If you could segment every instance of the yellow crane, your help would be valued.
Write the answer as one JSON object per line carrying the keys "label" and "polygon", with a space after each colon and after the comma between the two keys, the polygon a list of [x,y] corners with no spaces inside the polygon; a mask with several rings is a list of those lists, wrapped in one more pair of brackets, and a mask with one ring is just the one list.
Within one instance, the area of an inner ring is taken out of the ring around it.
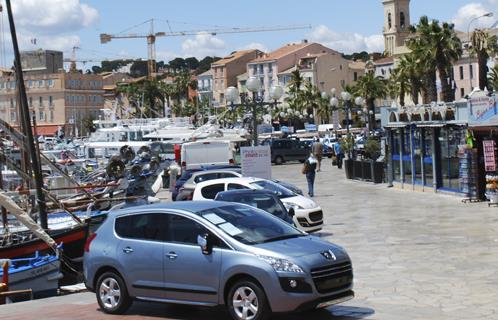
{"label": "yellow crane", "polygon": [[108,43],[113,39],[145,38],[147,40],[148,52],[148,77],[151,78],[155,76],[156,64],[156,56],[155,43],[157,37],[172,37],[198,35],[201,32],[213,35],[222,34],[247,33],[291,30],[304,29],[311,29],[311,25],[297,25],[279,26],[267,27],[245,28],[219,28],[203,30],[197,30],[162,32],[154,32],[154,19],[150,19],[141,24],[150,23],[150,32],[146,34],[140,34],[136,33],[130,34],[100,34],[100,40],[102,44]]}

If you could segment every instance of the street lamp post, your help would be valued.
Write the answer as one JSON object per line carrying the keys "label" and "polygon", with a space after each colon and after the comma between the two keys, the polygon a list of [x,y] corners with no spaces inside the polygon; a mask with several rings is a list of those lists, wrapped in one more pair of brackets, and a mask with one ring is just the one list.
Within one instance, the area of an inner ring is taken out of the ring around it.
{"label": "street lamp post", "polygon": [[[247,90],[252,93],[252,99],[243,94],[239,94],[238,88],[232,87],[227,88],[225,95],[227,100],[230,104],[231,108],[241,107],[252,110],[252,138],[254,147],[258,145],[258,136],[257,127],[258,121],[257,114],[258,110],[268,107],[272,107],[278,104],[278,101],[282,96],[284,92],[282,87],[277,85],[270,88],[270,97],[275,101],[271,102],[265,102],[261,96],[257,96],[260,89],[260,82],[258,78],[250,76],[246,83]],[[235,103],[240,96],[241,102],[240,104]]]}
{"label": "street lamp post", "polygon": [[470,73],[471,67],[472,69],[471,52],[470,54],[471,46],[471,42],[470,29],[473,22],[476,21],[481,18],[486,17],[491,17],[495,14],[493,12],[489,12],[482,15],[475,17],[471,19],[468,25],[467,31],[468,39],[468,44],[467,48],[468,52],[469,74],[469,81],[470,87],[469,96],[472,91],[473,87],[472,76]]}

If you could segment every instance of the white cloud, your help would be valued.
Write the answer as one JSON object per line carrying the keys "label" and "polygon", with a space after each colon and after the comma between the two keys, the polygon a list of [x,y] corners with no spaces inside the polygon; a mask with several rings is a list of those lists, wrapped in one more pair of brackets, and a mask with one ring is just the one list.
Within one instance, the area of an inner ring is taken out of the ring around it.
{"label": "white cloud", "polygon": [[257,49],[263,52],[269,52],[269,51],[268,47],[261,43],[253,42],[252,42],[238,49],[238,50],[242,50]]}
{"label": "white cloud", "polygon": [[384,40],[382,35],[376,35],[366,36],[356,33],[339,33],[332,30],[323,24],[314,28],[308,36],[310,40],[320,43],[335,50],[346,53],[350,53],[363,51],[372,52],[384,52]]}
{"label": "white cloud", "polygon": [[38,34],[56,34],[72,32],[90,26],[96,22],[99,16],[98,11],[94,8],[77,0],[17,0],[13,2],[13,12],[15,21],[20,30],[29,30]]}
{"label": "white cloud", "polygon": [[186,40],[182,43],[182,49],[183,55],[188,57],[193,56],[199,59],[201,59],[207,56],[211,56],[215,55],[219,56],[223,56],[226,51],[226,46],[225,42],[221,39],[208,33],[202,32],[197,34],[194,38],[190,38]]}
{"label": "white cloud", "polygon": [[[479,17],[491,11],[482,4],[480,3],[470,3],[465,5],[458,10],[452,21],[455,25],[455,29],[462,31],[467,32],[470,23],[473,18]],[[472,22],[471,30],[478,27],[483,28],[489,28],[496,21],[496,17],[482,17]],[[488,2],[492,4],[498,3],[498,0],[489,0]]]}

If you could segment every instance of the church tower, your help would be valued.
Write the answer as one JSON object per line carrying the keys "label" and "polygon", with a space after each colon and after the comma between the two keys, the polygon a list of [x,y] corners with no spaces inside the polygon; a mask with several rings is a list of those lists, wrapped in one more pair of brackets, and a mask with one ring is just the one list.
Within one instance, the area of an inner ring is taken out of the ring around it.
{"label": "church tower", "polygon": [[405,40],[409,34],[410,20],[410,0],[383,0],[384,12],[384,24],[383,31],[385,43],[385,50],[390,57],[395,53],[395,49],[404,45]]}

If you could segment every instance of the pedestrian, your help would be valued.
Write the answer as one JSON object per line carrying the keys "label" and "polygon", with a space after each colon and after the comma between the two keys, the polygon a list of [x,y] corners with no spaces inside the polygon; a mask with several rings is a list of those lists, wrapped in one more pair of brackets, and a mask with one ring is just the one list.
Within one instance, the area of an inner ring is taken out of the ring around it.
{"label": "pedestrian", "polygon": [[314,195],[314,187],[315,173],[317,166],[318,162],[316,158],[312,152],[305,162],[303,167],[302,172],[306,177],[308,185],[308,195],[311,197],[315,196]]}
{"label": "pedestrian", "polygon": [[319,140],[318,138],[315,138],[315,141],[312,146],[312,152],[315,157],[317,161],[317,170],[318,172],[321,171],[321,163],[323,155],[323,145]]}
{"label": "pedestrian", "polygon": [[340,141],[337,141],[334,145],[334,152],[336,159],[338,169],[342,169],[342,165],[344,156],[340,143]]}

